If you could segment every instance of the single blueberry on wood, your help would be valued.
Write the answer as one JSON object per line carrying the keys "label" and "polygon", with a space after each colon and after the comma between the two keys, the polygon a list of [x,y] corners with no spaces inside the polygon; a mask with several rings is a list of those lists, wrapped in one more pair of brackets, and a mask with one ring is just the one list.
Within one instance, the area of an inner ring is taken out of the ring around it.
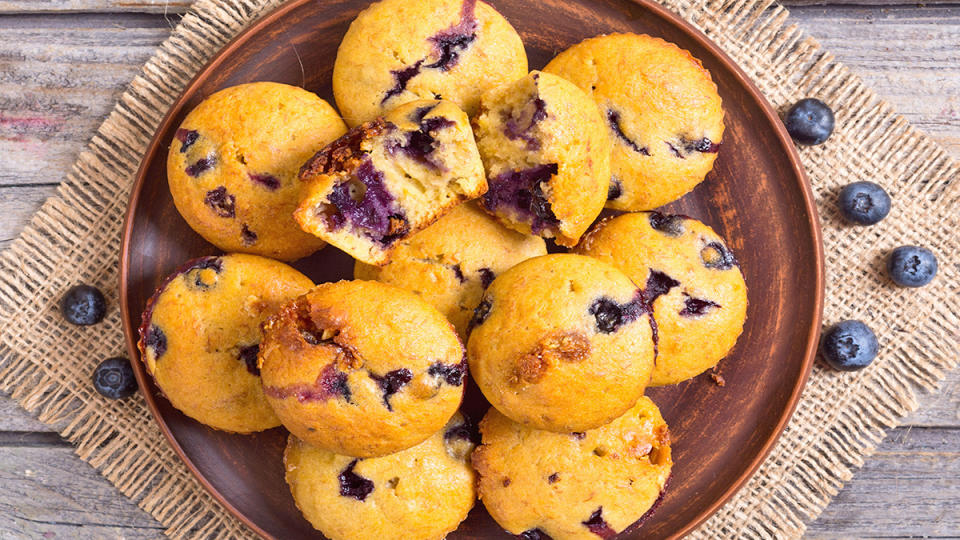
{"label": "single blueberry on wood", "polygon": [[820,351],[827,364],[840,371],[853,371],[865,368],[872,362],[878,353],[879,345],[877,338],[871,329],[861,321],[855,320],[845,320],[827,329],[823,334],[820,345]]}
{"label": "single blueberry on wood", "polygon": [[835,120],[833,112],[828,105],[819,99],[807,98],[796,102],[787,112],[784,120],[787,131],[796,142],[803,145],[819,145],[826,141],[832,133],[835,124]]}
{"label": "single blueberry on wood", "polygon": [[340,496],[351,497],[363,502],[374,489],[374,482],[355,473],[354,469],[360,459],[354,459],[348,465],[338,476],[339,488]]}
{"label": "single blueberry on wood", "polygon": [[887,261],[887,270],[890,277],[897,284],[906,287],[920,287],[926,285],[932,281],[938,271],[938,262],[936,256],[929,249],[917,246],[909,245],[898,247],[892,251]]}
{"label": "single blueberry on wood", "polygon": [[60,300],[60,309],[63,316],[70,323],[83,326],[93,325],[102,321],[106,314],[106,300],[101,291],[95,287],[81,283],[70,288]]}
{"label": "single blueberry on wood", "polygon": [[95,368],[92,379],[95,390],[102,395],[111,399],[121,399],[131,396],[137,389],[137,384],[133,369],[128,359],[123,357],[113,357],[103,361]]}

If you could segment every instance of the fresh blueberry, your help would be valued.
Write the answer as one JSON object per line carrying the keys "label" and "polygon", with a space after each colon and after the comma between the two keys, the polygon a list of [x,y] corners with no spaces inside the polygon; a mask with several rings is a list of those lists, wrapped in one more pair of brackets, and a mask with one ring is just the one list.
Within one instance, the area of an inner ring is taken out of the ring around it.
{"label": "fresh blueberry", "polygon": [[68,322],[77,325],[92,325],[102,321],[106,313],[106,302],[103,294],[96,288],[89,285],[81,284],[70,288],[61,300],[60,305],[61,313]]}
{"label": "fresh blueberry", "polygon": [[842,189],[839,196],[839,203],[840,211],[847,220],[862,225],[873,225],[886,217],[890,210],[891,200],[886,191],[880,186],[872,182],[862,181],[849,184]]}
{"label": "fresh blueberry", "polygon": [[806,98],[795,103],[787,112],[785,119],[786,128],[791,137],[798,143],[804,145],[818,145],[826,141],[834,130],[835,120],[833,112],[827,104],[815,98]]}
{"label": "fresh blueberry", "polygon": [[93,383],[95,390],[105,397],[112,399],[121,399],[132,395],[137,389],[137,384],[133,370],[128,359],[121,357],[113,357],[102,361],[96,368],[93,374]]}
{"label": "fresh blueberry", "polygon": [[927,248],[909,245],[896,248],[890,255],[887,262],[887,270],[892,280],[899,285],[906,287],[920,287],[926,285],[935,277],[938,267],[936,256]]}
{"label": "fresh blueberry", "polygon": [[839,323],[827,329],[822,336],[820,347],[821,353],[827,363],[836,370],[845,371],[853,371],[865,368],[873,361],[877,354],[879,346],[876,336],[871,329],[862,322],[857,320],[847,320]]}

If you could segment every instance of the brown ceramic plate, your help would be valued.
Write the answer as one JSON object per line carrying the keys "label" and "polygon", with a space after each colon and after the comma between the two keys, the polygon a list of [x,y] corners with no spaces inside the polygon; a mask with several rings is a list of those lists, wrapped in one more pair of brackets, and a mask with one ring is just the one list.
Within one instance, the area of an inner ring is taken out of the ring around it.
{"label": "brown ceramic plate", "polygon": [[[727,129],[716,166],[706,182],[665,210],[694,216],[714,227],[729,243],[741,263],[750,292],[749,319],[734,351],[721,364],[724,388],[704,375],[676,386],[650,390],[670,425],[674,441],[675,471],[660,508],[640,527],[633,527],[625,536],[656,538],[681,536],[706,519],[752,475],[793,413],[816,349],[822,302],[822,247],[812,194],[794,148],[775,113],[742,71],[706,37],[650,0],[493,0],[493,4],[521,32],[532,68],[541,68],[555,53],[587,37],[603,33],[633,31],[662,37],[692,52],[712,72],[725,105]],[[301,85],[333,103],[330,78],[337,47],[348,25],[367,0],[293,0],[257,22],[225,48],[197,75],[167,114],[146,153],[131,195],[121,256],[121,304],[127,342],[132,358],[137,358],[136,331],[145,302],[162,279],[188,258],[217,253],[181,220],[168,193],[165,171],[166,154],[174,132],[187,112],[214,91],[238,83],[265,80]],[[283,479],[281,456],[286,434],[281,428],[246,437],[211,430],[179,413],[162,397],[138,361],[134,363],[141,389],[162,431],[202,484],[239,518],[263,536],[283,539],[322,537],[299,515]],[[318,282],[351,277],[352,260],[330,247],[294,265]],[[479,503],[453,538],[490,538],[506,536]]]}

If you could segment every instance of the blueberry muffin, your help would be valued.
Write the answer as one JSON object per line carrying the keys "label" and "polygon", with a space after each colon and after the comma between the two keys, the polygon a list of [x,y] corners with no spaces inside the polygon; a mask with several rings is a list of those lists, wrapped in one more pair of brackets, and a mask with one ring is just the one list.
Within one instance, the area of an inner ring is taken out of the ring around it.
{"label": "blueberry muffin", "polygon": [[310,279],[283,263],[253,255],[233,254],[219,257],[203,257],[189,261],[166,279],[148,301],[142,319],[138,347],[148,372],[172,405],[188,416],[204,424],[225,431],[247,433],[276,427],[281,423],[267,402],[262,389],[257,359],[261,337],[260,324],[284,303],[308,291],[313,285]]}
{"label": "blueberry muffin", "polygon": [[466,113],[448,101],[419,100],[400,106],[383,117],[354,128],[311,158],[302,168],[299,176],[307,185],[294,217],[304,230],[331,243],[357,259],[370,264],[384,264],[394,244],[427,226],[461,202],[478,197],[488,189],[483,169]]}
{"label": "blueberry muffin", "polygon": [[742,331],[747,309],[747,292],[743,276],[734,255],[719,236],[709,227],[694,219],[684,216],[645,212],[622,215],[599,222],[578,247],[578,252],[607,262],[621,269],[636,283],[644,285],[646,300],[651,303],[658,330],[658,354],[651,384],[657,386],[676,383],[695,376],[716,365],[733,347]]}
{"label": "blueberry muffin", "polygon": [[502,413],[518,423],[535,428],[560,432],[582,431],[595,428],[621,416],[642,395],[653,368],[654,352],[652,320],[639,290],[626,275],[611,265],[591,258],[572,254],[553,254],[527,260],[498,276],[488,288],[476,310],[467,348],[471,374],[488,401]]}
{"label": "blueberry muffin", "polygon": [[584,92],[569,82],[554,75],[535,71],[520,79],[493,89],[483,95],[479,116],[474,119],[474,127],[480,152],[487,174],[489,189],[482,199],[483,207],[508,226],[521,232],[555,239],[559,245],[573,246],[603,209],[608,191],[610,174],[610,142],[606,126],[597,107]]}
{"label": "blueberry muffin", "polygon": [[257,254],[283,260],[294,260],[308,255],[325,246],[323,241],[302,231],[292,217],[300,197],[301,184],[297,178],[300,166],[312,155],[346,131],[346,127],[334,109],[321,98],[301,88],[272,82],[258,82],[231,87],[212,94],[188,114],[176,132],[168,154],[167,169],[169,188],[177,209],[192,229],[222,250]]}
{"label": "blueberry muffin", "polygon": [[467,327],[485,289],[497,275],[526,259],[546,254],[545,242],[539,237],[524,235],[505,228],[471,202],[459,206],[429,227],[398,244],[389,262],[380,268],[357,261],[353,275],[356,279],[375,280],[413,291],[444,314],[454,326],[460,336],[466,336]]}
{"label": "blueberry muffin", "polygon": [[491,516],[507,531],[525,539],[574,539],[593,540],[613,537],[652,510],[666,486],[672,467],[669,431],[658,409],[648,397],[641,397],[631,409],[607,425],[583,432],[555,433],[521,426],[491,408],[481,423],[482,443],[473,453],[472,462],[479,475],[479,496]]}
{"label": "blueberry muffin", "polygon": [[290,435],[284,455],[286,479],[297,506],[309,522],[331,540],[442,539],[464,520],[476,501],[475,474],[468,462],[474,446],[462,418],[458,412],[442,429],[414,447],[382,457],[363,459],[340,455],[310,445]]}
{"label": "blueberry muffin", "polygon": [[285,427],[299,439],[332,452],[357,457],[379,456],[409,448],[419,443],[444,426],[462,402],[465,366],[463,347],[450,323],[435,309],[414,294],[392,286],[373,281],[342,281],[322,284],[283,306],[278,314],[265,321],[259,358],[265,395]]}
{"label": "blueberry muffin", "polygon": [[520,37],[510,24],[487,3],[475,0],[383,0],[369,6],[352,22],[339,47],[333,71],[333,90],[338,107],[351,127],[370,120],[397,106],[418,99],[447,99],[473,115],[476,111],[480,96],[487,89],[523,76],[527,71],[527,58]]}
{"label": "blueberry muffin", "polygon": [[711,169],[720,147],[724,129],[721,99],[708,71],[689,52],[661,39],[646,35],[612,34],[588,39],[562,52],[543,69],[566,78],[591,95],[601,109],[613,142],[611,166],[612,172],[607,207],[623,210],[649,210],[677,199],[700,183]]}

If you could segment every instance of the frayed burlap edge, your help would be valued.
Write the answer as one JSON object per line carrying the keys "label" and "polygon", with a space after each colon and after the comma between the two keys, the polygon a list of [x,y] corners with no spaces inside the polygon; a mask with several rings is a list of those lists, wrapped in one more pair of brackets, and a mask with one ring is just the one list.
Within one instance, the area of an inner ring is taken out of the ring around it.
{"label": "frayed burlap edge", "polygon": [[[801,97],[817,96],[831,104],[837,113],[838,129],[828,145],[802,150],[823,220],[827,270],[825,322],[858,317],[872,322],[884,347],[880,358],[865,373],[843,375],[816,367],[791,423],[764,464],[739,493],[692,536],[698,538],[785,538],[801,536],[807,522],[815,518],[899,418],[917,407],[914,388],[933,389],[958,359],[958,270],[950,259],[959,251],[960,169],[935,142],[917,132],[812,40],[787,23],[787,11],[769,2],[750,0],[717,1],[666,0],[662,3],[696,25],[738,62],[774,105],[781,108]],[[0,261],[0,387],[77,446],[76,452],[177,537],[232,538],[253,536],[209,496],[165,442],[140,397],[118,402],[106,400],[90,390],[89,375],[99,358],[124,351],[116,293],[121,225],[131,182],[142,155],[163,114],[195,72],[229,39],[280,0],[200,0],[146,65],[84,151],[56,195],[47,201]],[[884,184],[896,201],[892,214],[879,226],[855,229],[841,224],[832,205],[837,187],[863,178]],[[890,248],[907,243],[925,244],[941,256],[941,272],[934,284],[919,291],[893,288],[882,273],[882,257]],[[56,299],[77,280],[96,284],[108,292],[112,308],[104,325],[94,330],[65,327],[56,312]]]}

